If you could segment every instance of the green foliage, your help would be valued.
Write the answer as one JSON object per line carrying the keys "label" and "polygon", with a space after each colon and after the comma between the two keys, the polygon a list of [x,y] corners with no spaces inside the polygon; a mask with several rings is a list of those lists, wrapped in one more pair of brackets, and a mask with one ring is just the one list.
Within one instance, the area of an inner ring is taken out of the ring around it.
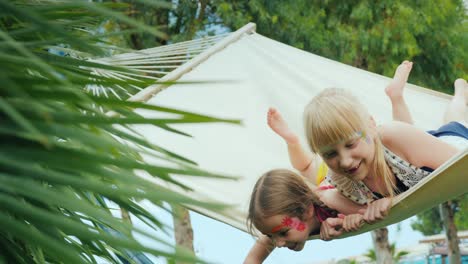
{"label": "green foliage", "polygon": [[[438,206],[435,207],[417,215],[417,219],[411,222],[411,227],[425,235],[429,235],[440,234],[443,230],[443,224],[441,220],[440,211]],[[466,194],[453,201],[454,206],[455,218],[455,223],[459,231],[468,229],[468,216],[466,212],[468,212],[468,194]]]}
{"label": "green foliage", "polygon": [[[108,47],[101,39],[109,36],[96,30],[105,21],[112,20],[154,37],[163,36],[160,31],[131,19],[120,12],[128,7],[118,3],[94,3],[86,1],[23,1],[0,0],[0,81],[2,85],[0,92],[0,232],[1,263],[96,263],[98,257],[117,263],[117,254],[130,260],[130,252],[144,252],[163,257],[187,261],[197,261],[193,255],[173,246],[157,237],[149,235],[114,216],[108,202],[123,208],[155,229],[167,229],[160,221],[135,201],[145,198],[161,208],[164,203],[206,206],[215,211],[223,206],[196,201],[138,177],[135,171],[144,170],[163,181],[187,188],[172,178],[173,174],[224,177],[201,170],[191,161],[149,142],[131,130],[131,124],[152,124],[171,131],[170,125],[174,123],[234,122],[167,108],[95,96],[83,89],[91,84],[109,87],[126,84],[121,81],[91,74],[93,69],[129,70],[83,60],[103,56]],[[137,108],[172,114],[174,119],[147,119],[133,112]],[[146,235],[166,249],[157,249],[140,244],[132,235]],[[145,163],[140,156],[140,152],[168,165],[158,166]],[[134,81],[143,86],[150,84],[142,79]],[[109,109],[118,114],[108,116]]]}
{"label": "green foliage", "polygon": [[[405,60],[411,60],[415,63],[409,81],[413,83],[449,93],[453,93],[453,81],[459,77],[468,78],[466,43],[468,43],[468,22],[462,0],[408,1],[401,0],[389,1],[356,0],[348,1],[329,0],[325,1],[244,0],[236,1],[212,0],[184,1],[165,1],[173,5],[171,9],[152,8],[146,3],[125,0],[132,4],[128,13],[133,17],[152,25],[159,26],[171,36],[169,41],[189,40],[199,35],[208,34],[220,27],[227,27],[231,30],[235,30],[250,22],[256,23],[258,33],[295,47],[357,67],[388,76],[393,76],[395,67]],[[147,48],[165,44],[141,34],[132,34],[129,42],[135,48]]]}
{"label": "green foliage", "polygon": [[364,255],[366,256],[370,259],[374,261],[378,260],[377,259],[376,253],[374,249],[369,249],[367,253]]}
{"label": "green foliage", "polygon": [[455,219],[455,223],[459,231],[460,230],[468,230],[468,194],[465,194],[465,195],[456,200],[455,202],[457,206],[456,209]]}
{"label": "green foliage", "polygon": [[[155,1],[144,1],[127,0],[123,1],[120,1],[126,4],[125,14],[130,18],[141,23],[158,29],[161,34],[157,36],[144,31],[139,30],[133,26],[125,23],[114,23],[114,21],[109,21],[107,31],[129,31],[129,34],[121,35],[126,41],[122,43],[128,44],[133,49],[138,49],[150,48],[165,45],[167,40],[168,36],[165,32],[169,23],[170,1],[165,0]],[[111,3],[115,1],[107,1]]]}
{"label": "green foliage", "polygon": [[356,260],[342,259],[340,260],[339,260],[335,263],[340,264],[357,264],[357,261]]}
{"label": "green foliage", "polygon": [[413,229],[419,231],[423,234],[427,236],[428,235],[432,235],[441,233],[443,230],[443,226],[440,215],[439,209],[438,205],[433,208],[428,210],[421,213],[416,216],[418,220],[412,221],[411,226]]}
{"label": "green foliage", "polygon": [[[217,19],[212,11],[214,7],[212,1],[207,0],[193,1],[180,1],[160,0],[157,5],[152,1],[121,0],[129,5],[126,12],[131,18],[146,24],[157,28],[166,33],[165,38],[156,38],[145,32],[133,32],[125,38],[130,47],[134,49],[142,49],[151,48],[167,44],[190,40],[200,36],[196,34],[209,35],[213,35],[212,28]],[[109,30],[118,30],[123,29],[128,30],[132,28],[126,25],[115,25]]]}
{"label": "green foliage", "polygon": [[[398,263],[400,259],[404,256],[409,254],[409,252],[407,251],[396,251],[396,243],[392,243],[390,246],[390,252],[392,256],[393,260],[394,263]],[[377,259],[377,258],[375,250],[371,249],[369,249],[367,253],[364,255],[366,256],[373,261],[376,261]]]}
{"label": "green foliage", "polygon": [[351,65],[389,76],[393,76],[395,67],[405,59],[414,61],[414,68],[409,81],[425,86],[451,93],[453,91],[452,82],[458,77],[466,77],[468,56],[466,49],[468,29],[462,0],[413,1],[378,1],[364,0],[342,1],[331,0],[325,1],[314,1],[246,0],[233,2],[221,1],[214,1],[217,5],[216,12],[228,27],[235,29],[250,21],[257,23],[258,32],[281,42]]}

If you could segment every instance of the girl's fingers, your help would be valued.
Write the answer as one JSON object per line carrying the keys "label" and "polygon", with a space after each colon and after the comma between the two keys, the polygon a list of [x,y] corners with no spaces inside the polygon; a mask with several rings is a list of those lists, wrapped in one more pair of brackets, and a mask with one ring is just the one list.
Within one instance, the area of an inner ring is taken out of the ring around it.
{"label": "girl's fingers", "polygon": [[384,198],[373,202],[369,204],[363,215],[363,220],[368,223],[371,224],[379,220],[381,220],[387,216],[391,206],[391,199],[389,198]]}
{"label": "girl's fingers", "polygon": [[368,207],[368,209],[365,216],[366,222],[371,223],[375,221],[374,219],[375,213],[375,203],[371,203]]}
{"label": "girl's fingers", "polygon": [[356,226],[355,230],[357,230],[361,228],[363,224],[363,219],[361,215],[357,215],[356,218],[356,223],[355,228]]}
{"label": "girl's fingers", "polygon": [[328,218],[326,221],[328,225],[336,229],[339,229],[343,224],[343,219],[339,218]]}
{"label": "girl's fingers", "polygon": [[371,216],[373,209],[373,205],[371,204],[369,204],[365,214],[364,215],[365,220],[369,223],[371,222]]}
{"label": "girl's fingers", "polygon": [[330,237],[336,237],[342,234],[343,233],[343,229],[339,229],[339,230],[332,229],[330,233]]}
{"label": "girl's fingers", "polygon": [[353,220],[352,216],[351,216],[347,217],[347,218],[344,225],[345,227],[345,231],[348,232],[352,231],[353,227]]}
{"label": "girl's fingers", "polygon": [[359,229],[361,225],[360,222],[361,222],[359,218],[357,217],[355,217],[353,226],[353,228],[354,226],[353,231],[355,231]]}
{"label": "girl's fingers", "polygon": [[362,225],[363,220],[363,216],[359,214],[355,214],[346,216],[343,222],[343,228],[345,232],[355,231],[359,229]]}
{"label": "girl's fingers", "polygon": [[343,230],[342,228],[343,224],[343,219],[337,218],[328,218],[327,220],[323,222],[321,227],[320,234],[321,239],[327,241],[332,239],[342,234]]}
{"label": "girl's fingers", "polygon": [[387,216],[391,206],[391,199],[389,198],[385,198],[385,201],[383,203],[383,215],[386,216]]}
{"label": "girl's fingers", "polygon": [[344,219],[343,224],[343,229],[347,232],[351,231],[350,230],[350,225],[349,221],[351,216],[348,216]]}
{"label": "girl's fingers", "polygon": [[331,240],[330,239],[330,237],[328,233],[329,227],[328,229],[328,224],[327,222],[323,222],[320,230],[320,238],[325,241]]}

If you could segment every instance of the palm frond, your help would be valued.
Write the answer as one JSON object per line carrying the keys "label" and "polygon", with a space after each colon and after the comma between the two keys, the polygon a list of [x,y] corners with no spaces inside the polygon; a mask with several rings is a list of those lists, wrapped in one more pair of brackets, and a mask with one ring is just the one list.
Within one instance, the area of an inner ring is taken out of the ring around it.
{"label": "palm frond", "polygon": [[[199,169],[191,160],[147,141],[131,128],[132,124],[156,125],[169,131],[176,132],[169,126],[174,123],[239,122],[136,102],[125,101],[133,92],[154,83],[159,73],[149,65],[159,61],[168,71],[201,51],[196,45],[211,45],[209,41],[180,44],[180,49],[174,54],[162,48],[146,61],[144,52],[135,52],[131,55],[116,56],[111,59],[98,59],[106,54],[108,46],[99,40],[104,34],[95,34],[102,21],[114,20],[130,25],[130,29],[119,33],[145,32],[157,37],[165,37],[162,32],[133,20],[122,13],[127,5],[120,3],[97,3],[85,1],[54,0],[22,1],[0,0],[0,81],[3,85],[0,91],[0,191],[0,246],[2,250],[0,261],[16,263],[45,262],[78,263],[95,263],[101,258],[118,263],[122,257],[131,263],[133,257],[141,252],[186,261],[199,261],[192,255],[169,244],[160,238],[152,236],[153,240],[169,246],[161,250],[143,245],[134,238],[133,234],[147,234],[112,214],[107,202],[123,208],[153,228],[164,229],[164,225],[135,201],[146,199],[163,209],[163,203],[192,205],[220,209],[225,206],[191,199],[138,177],[138,170],[142,170],[161,180],[190,189],[172,178],[173,174],[194,176],[227,177]],[[144,109],[155,112],[162,116],[170,114],[170,118],[144,118],[136,113],[134,109]],[[149,155],[163,164],[158,166],[144,163],[140,154]],[[102,89],[97,93],[95,87],[106,87],[107,96],[102,96]],[[117,115],[109,115],[107,111],[112,111]],[[185,54],[179,59],[178,53]]]}

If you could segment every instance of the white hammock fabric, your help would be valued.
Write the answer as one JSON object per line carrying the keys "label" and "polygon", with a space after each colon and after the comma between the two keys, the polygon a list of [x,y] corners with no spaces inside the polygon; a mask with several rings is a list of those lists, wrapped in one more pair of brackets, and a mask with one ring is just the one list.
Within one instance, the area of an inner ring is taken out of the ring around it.
{"label": "white hammock fabric", "polygon": [[[195,208],[191,209],[245,231],[245,220],[251,191],[258,177],[268,170],[276,168],[290,168],[286,145],[266,125],[266,111],[270,106],[277,107],[294,131],[303,137],[302,116],[303,108],[314,95],[328,87],[339,87],[351,90],[367,107],[378,123],[391,121],[391,106],[383,88],[390,82],[389,78],[345,65],[280,43],[255,33],[255,24],[248,24],[161,79],[161,81],[176,80],[185,82],[163,90],[155,97],[151,98],[153,94],[163,88],[157,85],[147,88],[131,99],[219,117],[243,120],[243,126],[224,124],[173,125],[176,129],[189,133],[193,138],[176,135],[151,126],[138,126],[137,131],[159,145],[195,161],[203,168],[211,171],[243,177],[236,181],[211,179],[196,177],[176,177],[183,183],[193,188],[195,192],[188,194],[195,198],[216,201],[234,206],[222,214]],[[468,150],[464,150],[435,172],[423,187],[410,190],[397,199],[395,207],[385,221],[372,226],[366,226],[361,232],[402,220],[437,204],[465,193],[468,188]],[[417,126],[426,130],[436,128],[441,125],[443,112],[451,96],[435,92],[409,84],[404,93]],[[211,81],[214,83],[195,83],[198,81]],[[149,116],[145,111],[138,111],[144,115]]]}

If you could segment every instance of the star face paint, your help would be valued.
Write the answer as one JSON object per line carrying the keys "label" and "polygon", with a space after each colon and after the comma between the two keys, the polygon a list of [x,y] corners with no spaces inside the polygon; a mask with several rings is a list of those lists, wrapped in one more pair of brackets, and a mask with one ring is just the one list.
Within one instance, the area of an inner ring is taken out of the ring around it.
{"label": "star face paint", "polygon": [[270,238],[276,247],[285,247],[297,251],[302,250],[304,244],[308,239],[311,231],[317,231],[316,219],[310,214],[313,211],[308,211],[304,213],[304,219],[302,220],[297,216],[293,216],[285,214],[274,215],[263,219],[263,221],[256,226],[259,231]]}
{"label": "star face paint", "polygon": [[285,217],[284,217],[281,224],[277,226],[276,226],[272,229],[272,233],[275,233],[279,231],[283,228],[287,227],[296,229],[298,231],[304,231],[306,227],[305,223],[301,221],[297,218],[292,218],[287,216]]}

